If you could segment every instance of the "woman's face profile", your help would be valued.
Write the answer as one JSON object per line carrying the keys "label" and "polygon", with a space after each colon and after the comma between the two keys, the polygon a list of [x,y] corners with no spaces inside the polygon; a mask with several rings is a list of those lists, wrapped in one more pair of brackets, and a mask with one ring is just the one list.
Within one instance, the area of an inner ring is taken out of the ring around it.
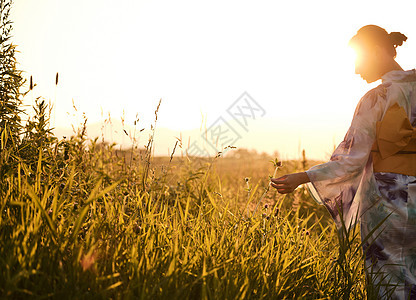
{"label": "woman's face profile", "polygon": [[355,66],[355,73],[358,74],[365,80],[369,83],[373,82],[381,78],[379,71],[379,63],[376,58],[377,57],[375,49],[371,49],[360,47],[355,48],[356,53]]}

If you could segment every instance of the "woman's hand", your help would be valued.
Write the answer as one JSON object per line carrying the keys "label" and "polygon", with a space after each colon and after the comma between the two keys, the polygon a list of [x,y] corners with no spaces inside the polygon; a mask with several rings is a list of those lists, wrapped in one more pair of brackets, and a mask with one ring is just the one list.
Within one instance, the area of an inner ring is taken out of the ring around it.
{"label": "woman's hand", "polygon": [[277,189],[278,192],[282,194],[290,193],[294,191],[299,185],[306,183],[310,181],[308,175],[304,172],[299,172],[301,173],[296,173],[288,174],[278,178],[272,178],[271,181],[271,186]]}

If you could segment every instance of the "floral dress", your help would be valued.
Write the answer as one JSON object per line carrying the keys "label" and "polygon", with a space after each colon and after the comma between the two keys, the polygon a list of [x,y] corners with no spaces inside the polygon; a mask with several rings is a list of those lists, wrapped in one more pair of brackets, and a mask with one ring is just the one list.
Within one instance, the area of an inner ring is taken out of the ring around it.
{"label": "floral dress", "polygon": [[374,172],[371,152],[376,136],[376,122],[381,121],[388,108],[397,103],[405,110],[412,126],[416,127],[416,70],[404,71],[395,70],[389,72],[382,77],[382,84],[368,92],[359,102],[355,111],[351,125],[342,141],[332,155],[329,162],[312,167],[306,172],[311,182],[307,184],[310,192],[317,202],[326,206],[339,229],[343,221],[347,227],[358,219],[360,220],[362,241],[376,227],[375,231],[363,246],[366,257],[365,263],[367,272],[373,282],[382,286],[379,292],[379,298],[400,299],[416,299],[416,177],[393,173]]}

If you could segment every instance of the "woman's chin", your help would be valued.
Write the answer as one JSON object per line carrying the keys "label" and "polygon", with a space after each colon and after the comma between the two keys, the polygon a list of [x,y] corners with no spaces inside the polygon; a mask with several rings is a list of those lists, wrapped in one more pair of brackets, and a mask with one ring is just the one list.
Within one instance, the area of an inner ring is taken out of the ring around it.
{"label": "woman's chin", "polygon": [[377,79],[367,76],[360,75],[362,79],[366,81],[368,83],[372,83],[379,79]]}

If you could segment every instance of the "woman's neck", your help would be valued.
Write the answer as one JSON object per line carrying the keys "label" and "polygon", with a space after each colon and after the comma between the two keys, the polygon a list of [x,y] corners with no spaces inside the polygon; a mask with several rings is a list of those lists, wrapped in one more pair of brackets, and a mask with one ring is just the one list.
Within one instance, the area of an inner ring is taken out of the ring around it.
{"label": "woman's neck", "polygon": [[389,59],[384,62],[386,63],[384,63],[380,73],[381,74],[380,78],[386,74],[391,71],[398,70],[403,71],[403,68],[392,58]]}

